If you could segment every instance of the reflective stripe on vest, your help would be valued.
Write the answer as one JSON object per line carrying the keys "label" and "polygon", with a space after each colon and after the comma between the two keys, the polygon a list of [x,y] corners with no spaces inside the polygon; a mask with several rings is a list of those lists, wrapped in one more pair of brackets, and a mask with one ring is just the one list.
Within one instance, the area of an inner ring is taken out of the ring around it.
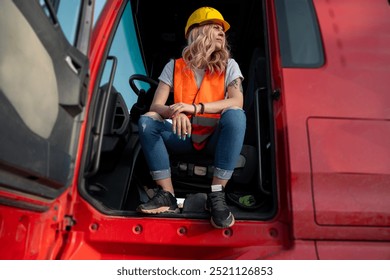
{"label": "reflective stripe on vest", "polygon": [[[222,100],[225,98],[225,73],[219,74],[218,73],[210,74],[209,71],[206,71],[202,82],[198,90],[194,74],[190,68],[186,65],[185,61],[182,58],[175,60],[174,75],[174,102],[177,103],[181,102],[191,104],[207,103]],[[192,117],[192,141],[195,149],[199,150],[203,149],[207,142],[207,138],[212,134],[217,124],[221,114],[206,114],[198,114]]]}

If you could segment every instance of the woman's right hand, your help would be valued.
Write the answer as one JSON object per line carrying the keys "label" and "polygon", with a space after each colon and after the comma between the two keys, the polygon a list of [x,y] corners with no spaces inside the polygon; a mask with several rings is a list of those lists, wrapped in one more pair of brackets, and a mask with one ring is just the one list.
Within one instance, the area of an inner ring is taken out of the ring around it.
{"label": "woman's right hand", "polygon": [[190,120],[189,119],[186,114],[180,113],[172,117],[172,125],[173,133],[177,135],[179,139],[185,140],[186,138],[191,136],[192,129]]}
{"label": "woman's right hand", "polygon": [[169,106],[169,109],[171,113],[171,118],[173,118],[177,116],[177,115],[181,113],[192,114],[194,113],[194,109],[193,105],[188,104],[180,102],[178,103],[176,103]]}

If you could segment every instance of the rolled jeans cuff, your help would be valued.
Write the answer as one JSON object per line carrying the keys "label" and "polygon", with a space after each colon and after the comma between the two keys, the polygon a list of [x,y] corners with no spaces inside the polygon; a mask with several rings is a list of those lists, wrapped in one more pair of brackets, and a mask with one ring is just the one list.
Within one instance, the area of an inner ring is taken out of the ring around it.
{"label": "rolled jeans cuff", "polygon": [[216,177],[223,180],[229,180],[231,177],[233,173],[233,170],[226,170],[218,168],[214,168],[214,177]]}
{"label": "rolled jeans cuff", "polygon": [[151,175],[153,180],[160,180],[168,178],[172,177],[171,176],[171,172],[170,168],[168,169],[153,171],[150,172]]}

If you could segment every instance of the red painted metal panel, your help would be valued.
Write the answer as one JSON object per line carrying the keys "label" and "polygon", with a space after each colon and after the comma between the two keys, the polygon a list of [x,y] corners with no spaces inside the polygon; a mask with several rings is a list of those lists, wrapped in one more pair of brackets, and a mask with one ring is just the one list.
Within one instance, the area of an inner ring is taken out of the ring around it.
{"label": "red painted metal panel", "polygon": [[[368,239],[389,240],[389,229],[354,227],[325,227],[317,223],[314,210],[315,204],[312,187],[313,178],[318,182],[321,178],[321,174],[312,173],[307,124],[308,119],[313,117],[324,118],[390,120],[388,85],[384,83],[390,76],[390,52],[389,48],[390,42],[390,17],[388,17],[388,3],[384,1],[326,1],[316,0],[315,4],[321,31],[326,58],[326,62],[323,67],[316,69],[283,69],[283,84],[282,93],[285,103],[286,122],[284,126],[288,128],[288,138],[291,179],[291,196],[295,238],[324,239]],[[388,200],[386,187],[390,170],[387,161],[381,155],[376,158],[382,161],[374,163],[381,172],[380,176],[370,176],[370,183],[377,191],[381,191],[382,195],[376,195],[377,203],[388,212],[384,205]],[[317,147],[316,163],[327,162],[330,158],[337,159],[336,151],[319,156],[320,147]],[[349,172],[356,173],[362,172],[358,165],[345,162]],[[367,216],[364,222],[343,221],[340,223],[359,224],[370,223]],[[328,131],[328,138],[321,141],[330,141],[338,131]],[[384,138],[388,137],[388,131],[375,130]],[[371,209],[361,209],[362,215],[370,215]],[[379,222],[373,224],[388,225],[388,217]],[[342,215],[347,219],[348,214],[339,212],[337,216]],[[364,137],[364,130],[355,139]],[[335,207],[334,211],[342,211],[339,207]],[[360,192],[362,196],[368,192]],[[318,202],[318,194],[315,199]],[[383,145],[384,140],[379,143]]]}
{"label": "red painted metal panel", "polygon": [[[41,198],[27,197],[16,194],[7,194],[20,204],[30,208],[34,205],[44,206],[48,208],[43,212],[34,211],[27,209],[18,208],[0,205],[0,242],[1,246],[0,255],[0,259],[20,260],[25,259],[55,259],[61,248],[62,244],[62,236],[59,232],[64,229],[66,224],[63,218],[65,214],[66,207],[63,205],[67,205],[66,200],[67,194],[62,195],[58,200],[52,201],[45,201]],[[1,197],[5,197],[5,193],[1,193]]]}

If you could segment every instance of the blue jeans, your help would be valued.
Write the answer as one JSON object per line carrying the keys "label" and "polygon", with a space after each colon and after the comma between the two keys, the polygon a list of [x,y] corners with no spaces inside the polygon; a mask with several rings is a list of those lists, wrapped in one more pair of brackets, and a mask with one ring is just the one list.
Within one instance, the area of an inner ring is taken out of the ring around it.
{"label": "blue jeans", "polygon": [[[166,120],[156,120],[149,116],[142,115],[138,121],[139,129],[139,133],[141,145],[152,176],[153,180],[159,180],[171,177],[169,157],[169,154],[193,154],[199,152],[193,148],[192,142],[189,137],[183,140],[178,138],[178,136],[172,132],[172,124]],[[210,137],[206,146],[204,149],[206,153],[214,155],[214,176],[221,179],[229,180],[231,177],[239,157],[242,148],[246,125],[246,117],[243,109],[232,109],[225,110],[222,114],[217,127]]]}

